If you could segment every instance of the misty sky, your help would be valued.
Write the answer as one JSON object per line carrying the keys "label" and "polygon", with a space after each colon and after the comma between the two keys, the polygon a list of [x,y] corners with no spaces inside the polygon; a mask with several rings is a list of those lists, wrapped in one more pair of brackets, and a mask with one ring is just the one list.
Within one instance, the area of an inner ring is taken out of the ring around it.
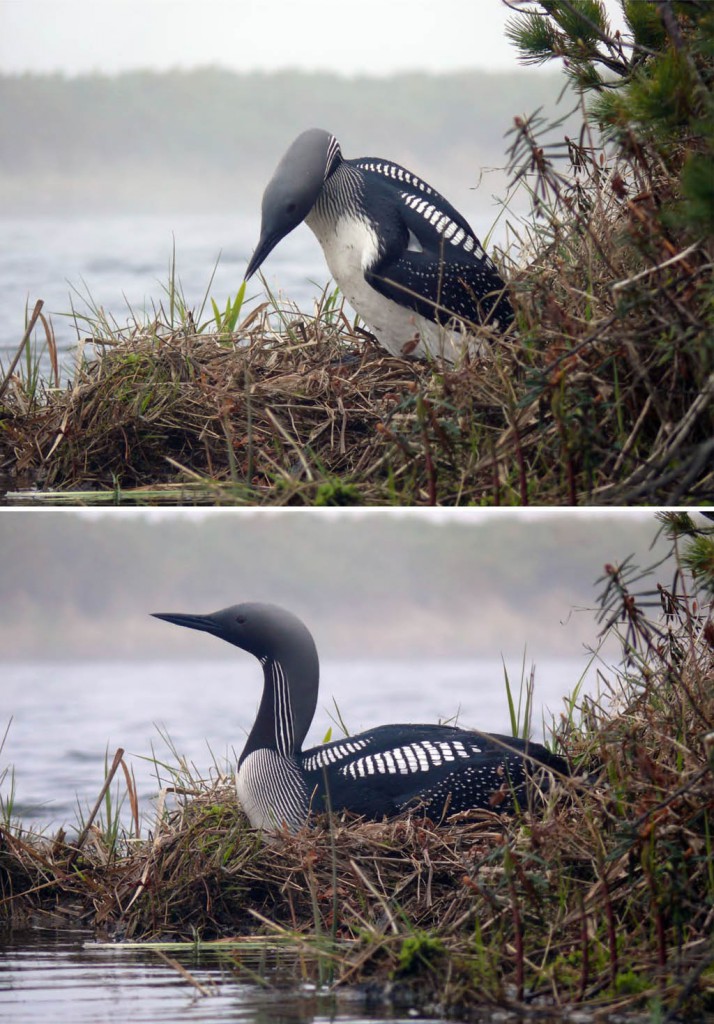
{"label": "misty sky", "polygon": [[[517,67],[515,52],[504,36],[504,23],[513,13],[499,0],[339,0],[141,0],[0,0],[0,72],[61,71],[72,74],[100,71],[109,73],[138,68],[164,69],[216,65],[239,71],[293,68],[379,74],[410,70],[441,72],[469,69],[512,70]],[[605,0],[614,28],[623,25],[617,0]]]}

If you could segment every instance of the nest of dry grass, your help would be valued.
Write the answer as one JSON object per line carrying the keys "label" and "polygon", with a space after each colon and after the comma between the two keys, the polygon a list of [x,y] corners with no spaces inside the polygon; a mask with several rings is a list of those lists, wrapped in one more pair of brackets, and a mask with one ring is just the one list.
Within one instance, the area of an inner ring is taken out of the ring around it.
{"label": "nest of dry grass", "polygon": [[[440,428],[428,405],[433,391],[441,402],[450,391],[449,374],[438,382],[424,365],[391,358],[353,333],[342,316],[338,329],[325,329],[321,314],[309,319],[298,315],[281,333],[274,332],[266,315],[250,317],[231,340],[189,329],[173,330],[157,322],[106,348],[100,358],[86,365],[71,388],[47,393],[40,406],[22,402],[21,388],[8,392],[4,437],[5,465],[19,481],[40,483],[43,488],[82,490],[151,487],[184,483],[215,485],[230,500],[263,503],[383,503],[385,478],[390,476],[395,495],[405,488],[415,504],[429,501],[431,487],[420,465],[423,449],[413,436]],[[475,368],[466,368],[457,383],[462,396],[479,387]]]}
{"label": "nest of dry grass", "polygon": [[[449,371],[387,356],[351,328],[343,314],[328,325],[319,310],[313,318],[299,315],[277,332],[266,309],[228,339],[187,326],[176,329],[156,322],[120,339],[101,339],[99,358],[85,364],[70,387],[28,395],[20,381],[10,383],[1,405],[0,462],[10,500],[42,500],[44,494],[89,504],[103,493],[119,501],[251,504],[344,504],[683,503],[714,498],[712,459],[714,375],[704,372],[712,342],[705,321],[692,324],[692,300],[712,269],[703,250],[692,251],[669,272],[670,287],[615,296],[604,278],[599,289],[582,290],[582,257],[558,257],[553,245],[514,284],[521,332],[490,339],[483,356]],[[621,252],[616,269],[600,261],[600,274],[624,273],[628,250],[615,242],[618,226],[602,217],[611,250]],[[671,310],[680,311],[684,292],[690,294],[681,331],[671,325]],[[570,249],[603,248],[603,239],[569,239]],[[675,340],[663,341],[663,323],[668,318]]]}

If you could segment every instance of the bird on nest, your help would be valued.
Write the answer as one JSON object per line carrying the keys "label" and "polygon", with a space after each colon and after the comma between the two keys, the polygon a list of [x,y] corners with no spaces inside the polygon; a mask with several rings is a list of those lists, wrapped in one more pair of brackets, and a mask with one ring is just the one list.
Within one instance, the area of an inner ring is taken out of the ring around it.
{"label": "bird on nest", "polygon": [[255,656],[263,667],[263,691],[257,715],[238,762],[236,784],[239,801],[253,827],[271,833],[286,828],[293,833],[305,825],[313,812],[345,810],[374,820],[394,816],[412,807],[441,825],[449,815],[481,808],[508,812],[526,798],[527,781],[536,773],[568,774],[567,762],[536,742],[440,724],[395,724],[381,726],[306,750],[301,749],[318,705],[319,663],[315,642],[304,623],[292,613],[273,604],[247,603],[233,606],[208,615],[155,613],[156,618],[214,635]]}
{"label": "bird on nest", "polygon": [[371,330],[381,346],[394,357],[440,357],[447,364],[457,364],[465,351],[475,354],[482,350],[484,333],[505,332],[515,317],[503,280],[465,218],[438,192],[419,177],[393,161],[369,157],[345,159],[335,136],[317,127],[302,132],[285,152],[263,194],[260,239],[247,267],[246,280],[254,274],[277,244],[304,220],[321,244],[330,272],[346,299]]}

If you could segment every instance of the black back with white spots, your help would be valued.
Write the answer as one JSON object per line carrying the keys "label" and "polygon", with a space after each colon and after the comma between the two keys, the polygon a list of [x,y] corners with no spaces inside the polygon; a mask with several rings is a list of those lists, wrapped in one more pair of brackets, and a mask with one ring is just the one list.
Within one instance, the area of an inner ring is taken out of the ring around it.
{"label": "black back with white spots", "polygon": [[410,806],[418,804],[429,817],[439,820],[443,815],[479,808],[510,811],[535,762],[558,772],[566,772],[565,762],[541,745],[512,738],[440,725],[387,725],[315,748],[297,755],[314,810],[348,810],[357,814],[376,818],[396,814]]}
{"label": "black back with white spots", "polygon": [[413,173],[393,162],[367,157],[344,162],[358,170],[363,179],[365,206],[378,229],[380,248],[377,260],[365,272],[365,277],[372,287],[389,299],[411,308],[434,323],[446,324],[455,317],[471,324],[489,323],[504,331],[513,319],[513,311],[501,276],[466,220],[442,195]]}

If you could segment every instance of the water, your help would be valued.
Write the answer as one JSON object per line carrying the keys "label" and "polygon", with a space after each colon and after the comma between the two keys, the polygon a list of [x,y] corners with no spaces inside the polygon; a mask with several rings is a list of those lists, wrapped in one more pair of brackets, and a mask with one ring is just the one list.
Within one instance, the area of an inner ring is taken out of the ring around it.
{"label": "water", "polygon": [[[41,931],[15,934],[11,942],[0,939],[0,1018],[18,1024],[45,1024],[48,1019],[60,1024],[96,1024],[124,1022],[135,1024],[174,1024],[179,1021],[189,1024],[219,1024],[226,1021],[257,1022],[264,1024],[310,1024],[314,1022],[366,1020],[367,998],[353,991],[337,995],[301,978],[302,963],[288,951],[262,955],[254,951],[228,950],[222,953],[178,953],[171,949],[167,955],[180,962],[202,988],[203,993],[153,950],[97,945],[84,933]],[[259,974],[267,984],[261,986],[246,978]],[[382,1009],[379,1019],[386,1019]]]}
{"label": "water", "polygon": [[[5,366],[23,336],[26,306],[31,312],[37,298],[45,301],[43,312],[50,315],[64,366],[71,368],[70,351],[89,331],[81,316],[92,316],[91,306],[100,307],[122,328],[135,318],[142,323],[161,305],[167,306],[167,292],[173,253],[187,307],[198,310],[204,300],[215,264],[219,263],[209,291],[221,307],[239,289],[249,256],[257,240],[258,217],[116,215],[86,218],[43,217],[18,219],[4,218],[0,223],[0,358]],[[328,276],[319,246],[307,228],[291,234],[271,257],[265,273],[269,282],[309,312],[320,289],[309,284],[311,279],[326,285]],[[251,293],[263,299],[260,282],[256,280]],[[74,309],[79,317],[76,323],[71,314]],[[211,312],[208,302],[205,317]]]}
{"label": "water", "polygon": [[[262,685],[261,667],[248,659],[204,662],[148,662],[6,663],[2,669],[0,730],[12,716],[0,766],[14,765],[15,813],[25,824],[54,829],[62,825],[76,826],[79,806],[84,814],[92,807],[103,782],[105,761],[121,746],[136,777],[142,809],[149,824],[160,783],[149,757],[176,765],[176,756],[163,737],[206,779],[214,765],[228,772],[235,763],[255,716]],[[342,734],[334,718],[333,697],[351,733],[387,722],[434,722],[459,717],[459,724],[510,733],[502,665],[499,660],[442,660],[410,662],[392,661],[322,662],[320,702],[305,745],[320,744],[331,726],[333,739]],[[537,665],[534,734],[539,739],[543,706],[558,714],[563,696],[574,688],[584,668],[585,659],[541,661]],[[507,662],[509,678],[517,683],[521,673],[520,661]],[[7,778],[0,794],[7,798],[9,783]]]}
{"label": "water", "polygon": [[[81,316],[92,316],[91,307],[100,307],[120,327],[151,319],[154,310],[166,303],[173,252],[187,307],[198,311],[208,290],[221,308],[237,292],[259,233],[259,213],[244,215],[111,215],[77,218],[54,216],[0,219],[0,365],[7,367],[23,336],[25,322],[37,299],[45,300],[43,313],[51,318],[66,378],[73,366],[71,354],[79,339],[91,333]],[[279,244],[262,268],[270,287],[308,313],[330,279],[319,244],[303,224]],[[250,282],[246,310],[265,298],[259,279]],[[476,232],[484,235],[493,217],[470,218]],[[202,321],[208,318],[212,308],[208,301]],[[45,333],[38,329],[34,337],[42,342]],[[211,275],[218,259],[218,266],[212,284]]]}

